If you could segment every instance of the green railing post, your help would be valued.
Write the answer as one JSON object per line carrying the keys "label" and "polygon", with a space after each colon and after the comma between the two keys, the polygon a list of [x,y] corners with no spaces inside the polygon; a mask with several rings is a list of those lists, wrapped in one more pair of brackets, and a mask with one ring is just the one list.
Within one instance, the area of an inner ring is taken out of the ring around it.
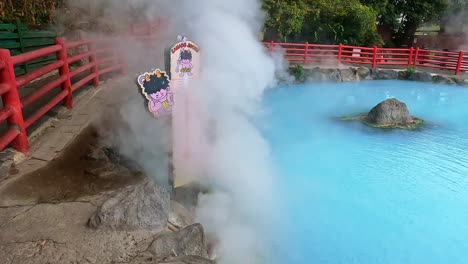
{"label": "green railing post", "polygon": [[[25,52],[25,48],[23,38],[23,34],[22,30],[20,26],[20,21],[18,18],[16,21],[16,29],[18,36],[19,48],[22,54],[23,53]],[[29,73],[28,64],[27,62],[22,65],[24,67],[25,73]]]}

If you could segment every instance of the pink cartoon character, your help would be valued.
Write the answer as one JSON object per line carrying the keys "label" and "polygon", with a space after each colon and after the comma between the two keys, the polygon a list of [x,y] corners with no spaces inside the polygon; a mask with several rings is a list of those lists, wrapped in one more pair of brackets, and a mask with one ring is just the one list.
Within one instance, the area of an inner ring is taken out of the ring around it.
{"label": "pink cartoon character", "polygon": [[188,49],[184,49],[186,50],[181,50],[180,55],[177,66],[176,73],[177,71],[178,73],[180,68],[180,73],[179,76],[182,77],[186,74],[189,76],[191,76],[193,75],[192,71],[193,67],[192,62],[192,54],[190,50]]}
{"label": "pink cartoon character", "polygon": [[172,114],[172,107],[174,103],[173,98],[173,94],[169,90],[169,79],[167,75],[159,70],[157,70],[152,74],[147,73],[139,77],[139,82],[148,101],[148,108],[155,117],[160,117]]}

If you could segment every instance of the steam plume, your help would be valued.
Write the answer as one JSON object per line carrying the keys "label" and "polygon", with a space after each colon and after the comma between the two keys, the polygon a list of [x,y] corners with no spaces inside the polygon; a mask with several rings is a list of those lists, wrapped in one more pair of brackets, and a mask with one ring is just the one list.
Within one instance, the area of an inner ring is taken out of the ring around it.
{"label": "steam plume", "polygon": [[[261,113],[261,99],[266,88],[275,86],[275,65],[281,65],[266,54],[257,37],[263,24],[260,0],[238,0],[234,1],[214,0],[184,0],[166,1],[135,0],[131,1],[112,1],[102,19],[107,17],[116,22],[114,14],[126,14],[120,9],[129,7],[124,2],[134,6],[145,6],[144,16],[150,19],[159,16],[168,17],[169,29],[160,43],[151,49],[160,51],[180,33],[197,42],[202,49],[202,77],[186,95],[195,103],[192,116],[201,127],[200,141],[193,144],[192,162],[187,163],[177,146],[174,153],[175,167],[179,168],[177,177],[196,177],[214,186],[214,192],[200,198],[197,218],[205,227],[208,232],[218,238],[217,252],[220,263],[255,263],[267,256],[272,233],[270,231],[274,221],[275,192],[274,173],[269,154],[269,146],[251,120]],[[114,140],[121,152],[138,160],[147,173],[156,178],[160,177],[161,168],[167,168],[163,157],[168,150],[169,140],[160,134],[168,131],[166,127],[144,115],[145,110],[140,98],[134,85],[127,83],[117,96],[129,98],[124,102],[120,101],[119,111],[115,112],[123,122],[113,122]],[[136,44],[127,40],[123,45],[130,44],[125,50],[130,50],[133,58],[148,58],[147,54],[134,48]],[[176,142],[184,136],[184,129],[179,129],[174,132]],[[146,70],[136,67],[129,72],[136,72]],[[159,66],[163,67],[163,61],[158,60]],[[106,3],[110,1],[101,0],[95,2]],[[207,137],[208,131],[212,137]]]}

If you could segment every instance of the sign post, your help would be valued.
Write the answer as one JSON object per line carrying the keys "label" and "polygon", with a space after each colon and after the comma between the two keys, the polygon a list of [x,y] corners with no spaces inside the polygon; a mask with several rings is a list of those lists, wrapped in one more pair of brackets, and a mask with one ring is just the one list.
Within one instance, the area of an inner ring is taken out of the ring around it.
{"label": "sign post", "polygon": [[[169,121],[172,132],[172,151],[168,153],[169,163],[169,185],[173,188],[189,182],[190,180],[194,163],[194,150],[201,141],[201,127],[199,123],[195,121],[199,110],[197,106],[197,100],[193,98],[197,84],[196,83],[200,76],[200,48],[193,41],[188,41],[186,37],[179,36],[177,42],[170,44],[165,51],[165,71],[158,69],[140,74],[137,81],[141,89],[142,93],[148,102],[147,106],[150,113],[157,119]],[[176,177],[173,175],[182,175],[183,177]]]}
{"label": "sign post", "polygon": [[[175,168],[176,174],[175,185],[179,186],[187,183],[190,172],[185,169],[193,162],[193,154],[194,146],[198,145],[199,125],[195,122],[196,118],[197,104],[193,97],[196,87],[196,83],[200,76],[200,49],[197,44],[187,39],[187,37],[179,36],[177,42],[170,44],[166,50],[165,59],[166,57],[166,70],[169,74],[171,81],[171,90],[174,94],[175,101],[177,102],[174,109],[174,113],[172,116],[173,138],[173,157],[177,159]],[[178,173],[183,174],[185,177],[177,177]]]}

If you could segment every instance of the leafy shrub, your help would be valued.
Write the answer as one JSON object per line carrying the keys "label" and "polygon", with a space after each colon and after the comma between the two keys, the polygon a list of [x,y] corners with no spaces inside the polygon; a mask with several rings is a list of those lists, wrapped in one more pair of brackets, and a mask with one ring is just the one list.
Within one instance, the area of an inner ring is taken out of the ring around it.
{"label": "leafy shrub", "polygon": [[305,74],[304,69],[302,65],[297,64],[293,69],[292,72],[296,80],[296,81],[303,82],[305,79]]}
{"label": "leafy shrub", "polygon": [[410,76],[411,76],[416,72],[416,68],[414,66],[410,66],[403,72],[403,76],[406,78],[410,78]]}

